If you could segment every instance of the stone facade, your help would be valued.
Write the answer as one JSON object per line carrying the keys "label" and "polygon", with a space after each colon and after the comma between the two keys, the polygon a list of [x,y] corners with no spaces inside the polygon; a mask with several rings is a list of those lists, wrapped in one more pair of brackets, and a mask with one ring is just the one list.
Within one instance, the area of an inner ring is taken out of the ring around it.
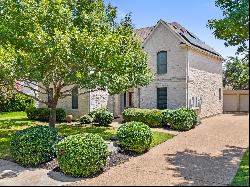
{"label": "stone facade", "polygon": [[[149,58],[148,65],[152,71],[155,77],[152,83],[146,87],[140,88],[131,88],[125,93],[119,95],[111,96],[106,91],[96,91],[79,97],[79,110],[72,110],[71,105],[71,97],[68,97],[63,100],[60,100],[58,107],[66,108],[67,114],[72,114],[78,117],[79,116],[85,114],[98,108],[106,107],[109,111],[113,112],[115,117],[120,115],[125,107],[153,108],[157,108],[157,88],[167,87],[167,107],[170,109],[176,109],[182,107],[188,107],[196,109],[199,109],[201,118],[217,114],[222,113],[223,101],[223,93],[220,98],[218,93],[222,93],[222,64],[223,58],[219,55],[211,48],[199,40],[197,41],[202,47],[198,47],[184,40],[173,28],[179,27],[187,37],[187,33],[191,36],[195,38],[193,35],[188,32],[181,26],[176,23],[172,24],[172,25],[160,20],[155,27],[151,27],[145,28],[145,32],[140,28],[140,34],[143,38],[143,48],[148,54]],[[167,51],[167,74],[157,74],[157,53],[163,51]],[[201,49],[205,45],[205,50]]]}
{"label": "stone facade", "polygon": [[[218,114],[223,112],[223,96],[222,92],[223,88],[222,77],[222,64],[220,60],[212,58],[208,56],[202,55],[197,52],[193,50],[188,50],[188,62],[189,66],[188,71],[188,75],[189,79],[188,84],[188,91],[189,105],[192,97],[198,97],[202,99],[200,107],[201,117],[206,117]],[[221,98],[219,95],[219,89],[221,89]]]}
{"label": "stone facade", "polygon": [[[74,118],[77,118],[84,114],[88,114],[90,111],[90,100],[89,93],[85,93],[87,94],[79,95],[78,98],[78,109],[72,109],[72,98],[73,97],[69,96],[63,99],[59,99],[58,103],[57,108],[63,108],[65,111],[67,115],[73,115]],[[47,99],[48,101],[48,96],[44,94],[39,94],[39,97],[46,101]],[[38,108],[47,107],[45,104],[41,103],[40,102]],[[70,89],[70,87],[67,87],[62,90],[62,91]],[[82,90],[79,90],[79,94],[80,93]]]}
{"label": "stone facade", "polygon": [[[186,50],[181,48],[179,45],[179,41],[173,34],[170,30],[167,30],[163,24],[160,24],[155,30],[144,45],[144,50],[149,54],[149,60],[148,64],[155,77],[154,81],[148,86],[140,89],[140,102],[138,99],[138,90],[135,91],[136,102],[135,107],[146,108],[157,108],[157,88],[166,87],[168,88],[168,108],[173,109],[185,106],[186,102],[186,54]],[[157,74],[157,53],[161,51],[167,51],[167,74]]]}

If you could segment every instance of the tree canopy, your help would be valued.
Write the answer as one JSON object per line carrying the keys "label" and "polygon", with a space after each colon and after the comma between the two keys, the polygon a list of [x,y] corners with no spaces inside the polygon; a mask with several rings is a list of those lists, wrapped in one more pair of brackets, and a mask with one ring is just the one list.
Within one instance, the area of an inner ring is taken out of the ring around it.
{"label": "tree canopy", "polygon": [[224,76],[223,81],[224,87],[226,86],[230,87],[235,90],[244,90],[249,89],[249,63],[247,59],[240,59],[237,57],[229,57],[224,67]]}
{"label": "tree canopy", "polygon": [[[152,75],[147,65],[147,55],[141,47],[141,43],[135,36],[133,32],[133,26],[130,14],[120,21],[116,21],[117,9],[109,4],[106,6],[102,0],[0,0],[0,66],[1,80],[8,85],[13,84],[16,80],[26,82],[26,85],[36,93],[43,94],[50,94],[50,88],[53,88],[53,96],[50,102],[42,100],[37,95],[32,97],[38,101],[52,106],[52,112],[57,105],[58,99],[70,96],[73,88],[65,89],[72,84],[87,91],[99,90],[106,90],[111,94],[115,94],[123,92],[133,87],[148,85],[152,79]],[[49,124],[54,124],[55,120]]]}
{"label": "tree canopy", "polygon": [[249,0],[216,0],[215,5],[223,10],[223,14],[224,18],[222,19],[212,19],[208,21],[208,26],[209,28],[214,30],[214,33],[217,38],[227,41],[225,43],[226,46],[238,46],[238,48],[237,52],[240,53],[244,52],[248,57],[249,53],[248,51],[249,47],[249,44],[248,46],[249,38]]}

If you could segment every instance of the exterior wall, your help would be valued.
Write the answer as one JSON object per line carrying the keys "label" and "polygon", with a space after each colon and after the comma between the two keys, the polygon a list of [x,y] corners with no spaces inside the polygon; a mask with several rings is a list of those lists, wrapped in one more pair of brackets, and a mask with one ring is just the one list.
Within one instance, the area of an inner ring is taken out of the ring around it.
{"label": "exterior wall", "polygon": [[[73,97],[69,96],[63,99],[59,99],[58,103],[57,108],[62,108],[66,111],[66,115],[73,115],[74,119],[78,118],[83,115],[87,114],[92,111],[96,109],[102,108],[106,108],[107,109],[114,114],[115,117],[119,115],[120,114],[119,109],[120,105],[118,105],[119,101],[119,95],[112,96],[110,95],[105,91],[94,91],[96,92],[87,93],[83,95],[79,95],[78,98],[78,109],[72,109],[72,98]],[[47,101],[49,97],[45,94],[40,94],[39,92],[39,97],[44,100]],[[44,103],[39,103],[38,106],[40,108],[47,107]],[[62,91],[70,89],[70,87],[65,87]],[[83,92],[83,90],[79,90],[79,93]]]}
{"label": "exterior wall", "polygon": [[108,92],[104,91],[94,91],[96,92],[91,92],[90,95],[90,103],[89,108],[90,106],[90,112],[96,109],[102,108],[106,108],[107,109],[111,112],[113,113],[114,111],[114,96],[109,95]]}
{"label": "exterior wall", "polygon": [[[78,97],[78,109],[72,109],[72,98],[73,97],[69,96],[63,99],[59,99],[58,103],[57,108],[63,108],[65,111],[67,116],[68,115],[73,115],[74,120],[75,119],[85,114],[88,114],[89,112],[89,94],[87,93],[88,94],[80,95]],[[44,100],[48,100],[48,96],[44,94],[39,94],[39,97],[43,99]],[[45,104],[41,103],[40,102],[38,108],[47,107]],[[62,90],[63,91],[71,88],[69,87],[67,87]],[[80,89],[79,92],[80,94]]]}
{"label": "exterior wall", "polygon": [[[159,23],[159,25],[145,44],[144,49],[149,55],[149,60],[148,64],[152,71],[155,75],[155,79],[149,86],[141,88],[139,97],[138,89],[136,89],[134,94],[135,98],[135,107],[146,108],[157,108],[157,88],[164,87],[168,87],[168,108],[173,109],[178,108],[182,106],[186,106],[186,68],[187,54],[186,50],[180,47],[180,41],[176,38],[174,34],[163,25]],[[161,51],[167,51],[167,73],[165,74],[157,75],[157,53]]]}
{"label": "exterior wall", "polygon": [[[192,97],[202,97],[202,103],[200,107],[200,117],[206,117],[218,114],[223,112],[222,108],[223,106],[223,97],[222,66],[222,61],[216,59],[197,52],[193,50],[189,49],[188,52],[188,61],[189,65],[188,70],[188,78],[189,76],[188,85],[188,94],[189,104]],[[221,100],[219,100],[219,88],[221,88]]]}

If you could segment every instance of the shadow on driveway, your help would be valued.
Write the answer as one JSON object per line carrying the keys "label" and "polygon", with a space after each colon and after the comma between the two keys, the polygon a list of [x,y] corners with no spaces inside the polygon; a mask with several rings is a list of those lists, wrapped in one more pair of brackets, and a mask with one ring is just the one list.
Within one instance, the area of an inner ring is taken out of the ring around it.
{"label": "shadow on driveway", "polygon": [[182,177],[189,182],[187,182],[179,185],[181,186],[186,185],[212,185],[210,186],[219,185],[229,185],[235,175],[240,162],[239,158],[241,158],[245,150],[244,148],[232,146],[226,146],[226,149],[222,151],[222,155],[216,156],[212,156],[208,154],[200,154],[194,151],[188,150],[182,152],[178,152],[175,154],[165,154],[167,163],[168,161],[175,166],[174,170],[176,174],[176,177]]}

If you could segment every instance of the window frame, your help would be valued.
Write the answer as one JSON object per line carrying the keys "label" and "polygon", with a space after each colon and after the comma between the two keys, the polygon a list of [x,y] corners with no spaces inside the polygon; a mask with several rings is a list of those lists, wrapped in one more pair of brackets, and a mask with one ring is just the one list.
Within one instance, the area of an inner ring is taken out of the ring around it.
{"label": "window frame", "polygon": [[[162,75],[163,74],[167,74],[168,70],[168,51],[159,51],[157,54],[157,74]],[[164,72],[161,72],[160,73],[160,69],[162,71],[162,68],[159,68],[164,64],[160,64],[159,61],[159,55],[162,53],[166,54],[166,66],[165,64],[166,68]]]}

